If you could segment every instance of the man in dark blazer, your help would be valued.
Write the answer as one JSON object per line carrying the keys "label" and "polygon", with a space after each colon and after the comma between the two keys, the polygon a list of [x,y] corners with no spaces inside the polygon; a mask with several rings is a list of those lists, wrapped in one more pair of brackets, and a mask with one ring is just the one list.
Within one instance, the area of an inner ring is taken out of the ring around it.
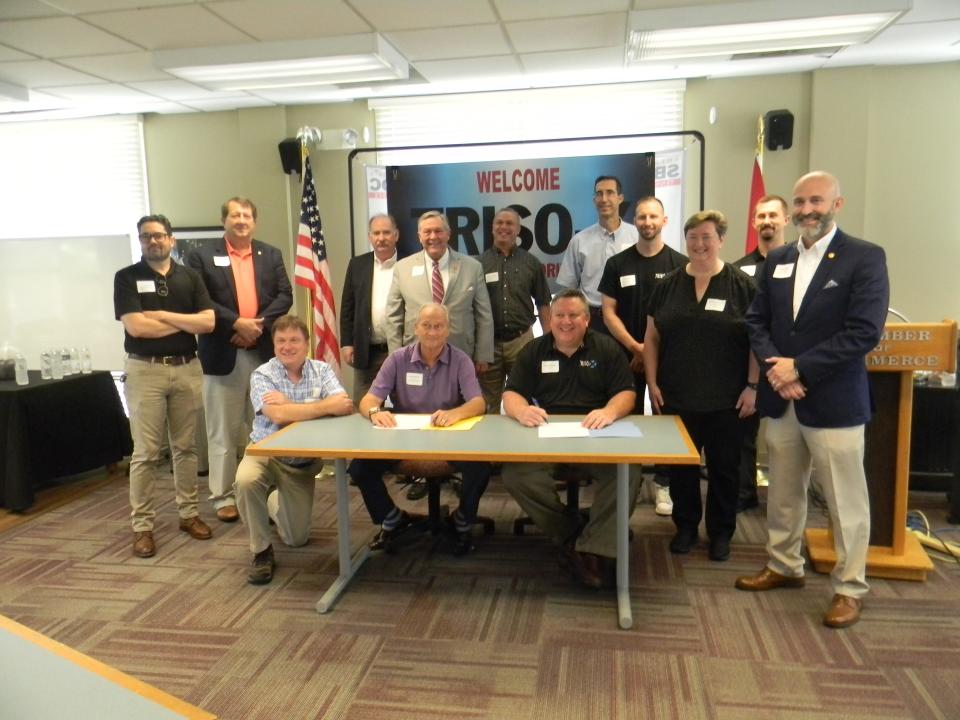
{"label": "man in dark blazer", "polygon": [[387,302],[387,319],[386,324],[388,348],[391,353],[415,339],[414,328],[417,315],[422,305],[433,302],[447,306],[449,313],[449,343],[467,353],[474,361],[478,374],[486,371],[494,356],[494,329],[491,306],[482,267],[478,260],[449,249],[450,227],[446,216],[436,211],[427,211],[418,220],[418,236],[424,250],[400,260],[396,266]]}
{"label": "man in dark blazer", "polygon": [[347,267],[341,302],[340,328],[341,356],[354,370],[354,398],[358,401],[367,393],[383,362],[387,358],[386,303],[397,258],[398,231],[394,218],[388,214],[378,214],[370,218],[368,226],[368,239],[373,251],[352,258]]}
{"label": "man in dark blazer", "polygon": [[865,423],[871,418],[872,405],[864,357],[881,338],[889,300],[889,284],[884,249],[848,235],[837,228],[833,218],[844,204],[836,177],[824,172],[812,172],[800,178],[794,188],[792,221],[800,231],[800,241],[772,250],[758,276],[758,293],[747,316],[751,345],[763,369],[758,396],[758,409],[768,420],[766,434],[770,471],[767,508],[769,561],[759,575],[740,577],[735,584],[740,590],[757,591],[804,586],[801,541],[806,519],[808,485],[812,474],[826,499],[838,560],[830,576],[834,597],[822,621],[829,627],[847,627],[857,622],[868,586],[865,578],[870,529],[869,501],[863,464]]}
{"label": "man in dark blazer", "polygon": [[274,320],[287,313],[292,305],[292,290],[280,249],[253,239],[257,216],[256,206],[247,198],[235,197],[222,204],[221,217],[225,231],[224,240],[203,246],[186,257],[186,264],[201,275],[213,303],[216,323],[213,333],[200,337],[198,352],[203,371],[203,401],[206,417],[209,463],[209,488],[217,517],[223,522],[233,522],[239,517],[233,488],[237,465],[236,449],[246,443],[242,436],[249,397],[249,379],[253,370],[273,356],[271,329]]}

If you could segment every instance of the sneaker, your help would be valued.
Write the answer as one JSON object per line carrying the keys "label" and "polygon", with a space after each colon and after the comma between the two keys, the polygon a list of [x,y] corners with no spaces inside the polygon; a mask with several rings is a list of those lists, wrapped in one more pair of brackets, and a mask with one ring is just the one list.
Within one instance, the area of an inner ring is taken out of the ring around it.
{"label": "sneaker", "polygon": [[274,553],[271,545],[264,550],[254,555],[250,569],[248,573],[248,583],[256,585],[261,585],[270,583],[272,579],[275,567]]}
{"label": "sneaker", "polygon": [[670,494],[668,486],[656,485],[655,508],[655,514],[663,516],[672,516],[673,504]]}

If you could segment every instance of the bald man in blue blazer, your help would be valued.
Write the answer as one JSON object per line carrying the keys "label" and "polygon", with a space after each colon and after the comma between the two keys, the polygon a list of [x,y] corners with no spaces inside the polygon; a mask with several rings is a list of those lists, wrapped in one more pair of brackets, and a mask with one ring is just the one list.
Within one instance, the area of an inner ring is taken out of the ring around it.
{"label": "bald man in blue blazer", "polygon": [[767,566],[758,575],[738,578],[736,585],[741,590],[760,591],[804,585],[801,543],[806,517],[808,487],[812,473],[826,500],[838,559],[830,577],[835,596],[822,621],[829,627],[840,628],[857,623],[868,587],[865,578],[870,529],[869,501],[863,464],[865,424],[873,411],[864,357],[881,338],[889,301],[889,281],[883,248],[843,233],[833,219],[844,203],[836,177],[824,172],[812,172],[798,179],[793,192],[793,221],[800,231],[800,240],[770,252],[758,280],[758,292],[746,318],[752,347],[762,369],[757,405],[761,415],[769,418],[766,433],[770,475],[767,505],[769,534]]}

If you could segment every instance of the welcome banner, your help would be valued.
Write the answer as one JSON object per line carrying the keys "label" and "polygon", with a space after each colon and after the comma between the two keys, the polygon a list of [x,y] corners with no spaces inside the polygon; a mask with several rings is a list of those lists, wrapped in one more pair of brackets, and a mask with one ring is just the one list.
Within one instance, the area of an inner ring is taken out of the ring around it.
{"label": "welcome banner", "polygon": [[520,245],[539,258],[551,283],[556,276],[565,249],[574,233],[598,221],[593,200],[594,180],[601,175],[613,175],[622,180],[624,199],[620,214],[631,223],[635,201],[641,197],[654,194],[656,173],[655,154],[650,153],[402,166],[387,166],[385,173],[387,209],[397,220],[400,233],[399,255],[403,257],[421,249],[416,232],[416,219],[427,210],[438,210],[447,214],[451,227],[451,247],[465,254],[478,255],[492,245],[492,219],[499,209],[509,206],[519,213],[522,222]]}

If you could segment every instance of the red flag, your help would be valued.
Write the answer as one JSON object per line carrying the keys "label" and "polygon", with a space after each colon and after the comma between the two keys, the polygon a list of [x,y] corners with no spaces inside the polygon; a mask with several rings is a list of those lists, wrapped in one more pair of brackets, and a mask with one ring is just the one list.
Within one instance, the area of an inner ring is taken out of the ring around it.
{"label": "red flag", "polygon": [[753,166],[748,213],[746,242],[745,245],[745,252],[749,253],[756,249],[758,245],[758,236],[753,223],[754,213],[758,200],[766,194],[762,172],[760,164],[760,156],[758,155],[755,159]]}
{"label": "red flag", "polygon": [[334,367],[339,375],[340,361],[335,304],[330,276],[327,254],[317,202],[317,197],[309,157],[305,161],[305,166],[295,268],[295,283],[310,290],[313,312],[313,325],[315,343],[314,358],[325,361]]}

